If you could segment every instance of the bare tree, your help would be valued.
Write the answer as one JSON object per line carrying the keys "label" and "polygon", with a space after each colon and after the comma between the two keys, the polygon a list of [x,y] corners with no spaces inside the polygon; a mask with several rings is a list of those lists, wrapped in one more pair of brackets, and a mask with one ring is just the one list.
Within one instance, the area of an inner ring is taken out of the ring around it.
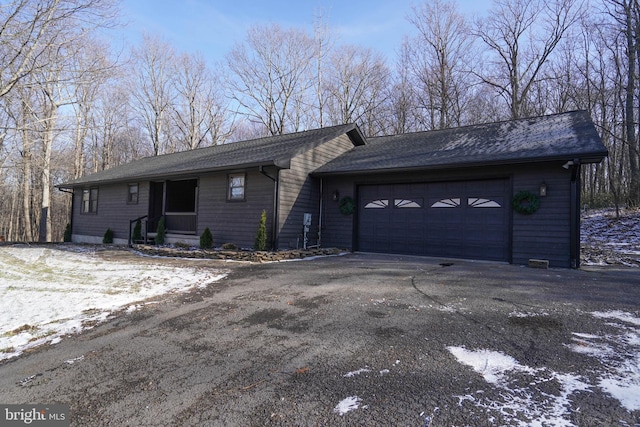
{"label": "bare tree", "polygon": [[528,114],[527,100],[534,86],[543,76],[543,71],[551,55],[569,28],[580,20],[583,9],[582,0],[496,0],[487,18],[477,21],[474,33],[481,39],[488,49],[488,68],[476,72],[483,82],[494,88],[507,102],[513,119],[520,118]]}
{"label": "bare tree", "polygon": [[389,81],[389,71],[383,57],[369,49],[348,45],[344,45],[335,49],[331,56],[327,82],[327,91],[331,96],[329,103],[329,115],[333,124],[358,123],[364,127],[363,131],[369,135],[374,135],[378,133],[373,118],[380,110],[386,100],[385,96]]}
{"label": "bare tree", "polygon": [[[130,90],[122,80],[112,80],[102,85],[96,96],[88,123],[89,130],[88,137],[90,141],[90,154],[87,159],[89,168],[93,172],[104,170],[122,163],[117,157],[132,160],[139,158],[139,153],[130,156],[126,154],[138,148],[139,142],[143,136],[139,135],[134,147],[117,147],[119,139],[133,121],[133,114],[130,104]],[[152,148],[147,145],[144,154],[149,155],[153,154]]]}
{"label": "bare tree", "polygon": [[107,57],[110,48],[100,41],[88,38],[83,45],[83,49],[75,53],[71,59],[71,66],[76,77],[69,89],[73,100],[72,106],[74,110],[74,154],[73,177],[77,178],[84,175],[86,164],[86,141],[92,128],[92,115],[98,103],[99,95],[108,80],[120,77],[118,68]]}
{"label": "bare tree", "polygon": [[416,92],[414,88],[410,65],[411,57],[411,51],[409,38],[405,37],[401,46],[396,64],[395,74],[393,78],[393,83],[388,97],[390,112],[388,118],[390,122],[388,128],[391,134],[400,134],[420,130],[417,126],[415,117],[417,109]]}
{"label": "bare tree", "polygon": [[313,38],[315,49],[314,54],[315,70],[315,75],[312,75],[316,99],[317,111],[317,122],[319,127],[325,127],[325,120],[327,100],[326,88],[324,82],[324,71],[327,59],[333,47],[334,43],[328,27],[324,21],[322,12],[318,12],[314,20],[314,33]]}
{"label": "bare tree", "polygon": [[46,68],[49,64],[41,60],[44,51],[52,48],[52,41],[57,40],[56,34],[66,32],[81,20],[82,25],[76,29],[80,32],[85,32],[97,26],[108,26],[113,24],[116,16],[116,12],[111,0],[85,0],[81,1],[65,0],[14,0],[0,4],[0,61],[3,65],[0,75],[0,98],[8,93],[22,80],[38,69]]}
{"label": "bare tree", "polygon": [[615,8],[614,17],[620,24],[626,45],[625,80],[625,98],[624,107],[625,141],[628,151],[629,175],[628,198],[629,205],[635,207],[640,206],[640,144],[637,133],[638,120],[636,107],[638,103],[638,82],[637,75],[638,65],[637,61],[640,61],[640,6],[637,0],[612,1]]}
{"label": "bare tree", "polygon": [[167,145],[168,138],[167,129],[168,117],[175,98],[174,86],[175,52],[170,44],[161,40],[158,36],[153,36],[146,34],[143,38],[143,45],[133,51],[132,70],[133,81],[132,85],[133,105],[139,116],[150,140],[154,155],[172,151]]}
{"label": "bare tree", "polygon": [[[17,129],[22,141],[23,224],[25,238],[29,240],[36,239],[51,241],[53,234],[51,219],[52,155],[59,122],[59,107],[73,103],[66,89],[79,76],[73,72],[69,58],[75,56],[88,35],[97,28],[111,23],[115,15],[111,1],[85,0],[57,0],[41,1],[36,0],[29,2],[17,1],[0,7],[5,19],[0,31],[5,39],[0,45],[0,53],[7,62],[1,74],[0,97],[5,97],[16,91],[19,107],[13,112]],[[40,221],[40,233],[31,227]],[[34,209],[40,204],[40,212]],[[36,191],[41,194],[35,198]],[[31,183],[37,184],[37,190]]]}
{"label": "bare tree", "polygon": [[462,117],[462,106],[467,93],[472,84],[471,75],[466,71],[471,58],[471,49],[472,43],[465,18],[459,13],[455,4],[446,0],[434,0],[412,7],[413,13],[408,19],[418,30],[418,35],[410,41],[408,53],[410,57],[408,62],[417,85],[417,97],[428,121],[428,129],[440,129],[460,125]]}
{"label": "bare tree", "polygon": [[182,54],[177,59],[176,63],[175,82],[176,96],[173,108],[173,120],[178,130],[178,141],[187,149],[194,149],[202,146],[213,145],[223,141],[227,133],[224,129],[226,124],[226,108],[222,100],[222,96],[219,90],[220,85],[217,77],[212,73],[201,55]]}
{"label": "bare tree", "polygon": [[301,113],[294,108],[300,107],[300,103],[296,104],[312,85],[308,75],[314,53],[314,42],[304,31],[293,29],[286,30],[275,24],[269,26],[255,26],[250,29],[245,43],[236,45],[227,56],[227,64],[231,74],[227,82],[231,97],[239,106],[239,113],[245,116],[251,121],[261,123],[267,134],[276,135],[299,130],[295,117]]}

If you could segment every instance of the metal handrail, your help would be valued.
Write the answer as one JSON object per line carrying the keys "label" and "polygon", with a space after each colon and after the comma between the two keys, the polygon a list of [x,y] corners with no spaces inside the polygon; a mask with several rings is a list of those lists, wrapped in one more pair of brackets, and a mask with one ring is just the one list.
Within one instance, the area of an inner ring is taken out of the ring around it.
{"label": "metal handrail", "polygon": [[[132,224],[136,223],[138,221],[143,219],[148,218],[148,214],[143,216],[139,217],[129,221],[129,229],[128,246],[132,248]],[[146,227],[145,228],[145,243],[147,234]]]}

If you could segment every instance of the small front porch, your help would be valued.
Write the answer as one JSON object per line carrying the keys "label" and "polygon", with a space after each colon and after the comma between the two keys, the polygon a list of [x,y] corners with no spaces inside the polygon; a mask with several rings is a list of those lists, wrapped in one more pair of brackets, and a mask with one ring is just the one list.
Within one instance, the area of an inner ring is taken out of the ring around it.
{"label": "small front porch", "polygon": [[[161,219],[164,219],[165,242],[170,243],[182,242],[199,244],[199,239],[197,235],[197,215],[198,179],[191,178],[178,180],[156,181],[150,182],[149,191],[149,204],[148,215],[130,220],[129,228],[130,232],[129,244],[136,243],[155,243],[157,232]],[[135,232],[138,226],[140,231]]]}

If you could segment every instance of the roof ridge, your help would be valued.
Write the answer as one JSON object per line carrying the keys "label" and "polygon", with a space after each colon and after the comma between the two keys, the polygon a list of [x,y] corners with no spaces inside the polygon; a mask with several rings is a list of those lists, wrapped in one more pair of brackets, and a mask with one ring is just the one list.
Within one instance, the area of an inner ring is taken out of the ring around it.
{"label": "roof ridge", "polygon": [[568,115],[579,113],[588,113],[588,111],[583,109],[574,110],[549,114],[545,114],[534,116],[530,116],[517,119],[507,119],[490,122],[485,122],[454,127],[449,127],[441,129],[435,129],[418,131],[372,137],[368,138],[371,141],[384,138],[391,138],[397,136],[403,136],[424,133],[432,133],[452,131],[464,131],[470,128],[486,126],[491,126],[512,123],[516,123],[529,120],[537,120],[551,118],[555,116]]}

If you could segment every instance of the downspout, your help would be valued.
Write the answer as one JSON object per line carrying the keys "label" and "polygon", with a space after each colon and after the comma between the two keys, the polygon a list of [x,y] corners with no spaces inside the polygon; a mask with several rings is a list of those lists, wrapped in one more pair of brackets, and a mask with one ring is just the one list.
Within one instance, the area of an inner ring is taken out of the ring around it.
{"label": "downspout", "polygon": [[320,186],[319,203],[319,207],[318,230],[318,237],[317,244],[318,248],[321,248],[322,240],[322,229],[323,207],[323,178],[320,178]]}
{"label": "downspout", "polygon": [[578,159],[574,159],[571,171],[570,192],[570,267],[576,269],[580,268],[580,207],[581,197],[580,160]]}
{"label": "downspout", "polygon": [[259,172],[266,177],[270,179],[274,182],[273,201],[273,211],[271,224],[272,232],[271,231],[272,239],[272,250],[277,250],[278,246],[277,225],[278,227],[278,213],[279,205],[278,201],[279,197],[279,175],[280,169],[276,169],[276,176],[274,177],[270,175],[265,171],[263,166],[259,166]]}

